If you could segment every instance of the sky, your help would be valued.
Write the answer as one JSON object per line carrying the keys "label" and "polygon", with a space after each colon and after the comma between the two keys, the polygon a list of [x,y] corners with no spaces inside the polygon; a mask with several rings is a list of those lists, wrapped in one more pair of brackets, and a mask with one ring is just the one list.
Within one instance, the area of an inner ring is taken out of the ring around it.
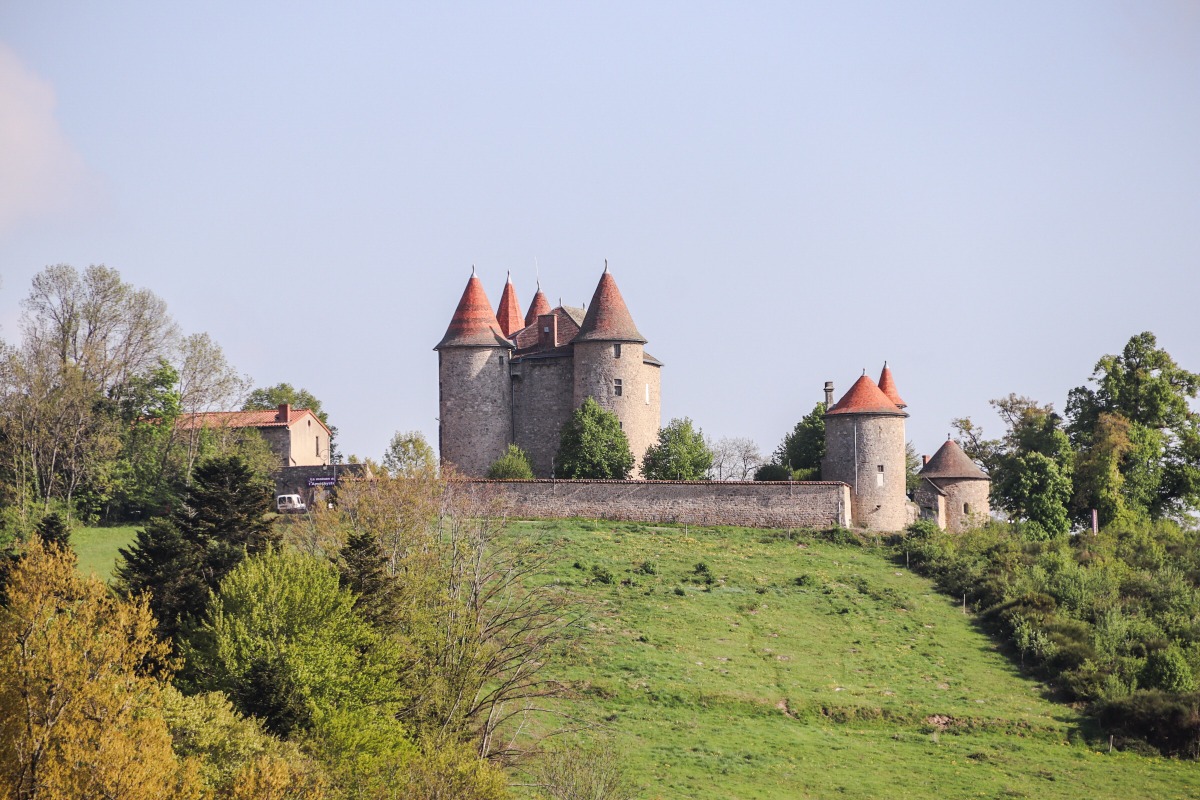
{"label": "sky", "polygon": [[663,420],[689,416],[711,437],[750,436],[768,454],[833,381],[839,395],[865,370],[875,379],[887,359],[910,412],[907,433],[919,452],[933,453],[958,417],[971,416],[991,436],[1003,432],[987,401],[1014,392],[1063,408],[1068,390],[1087,381],[1097,360],[1146,329],[1187,369],[1200,369],[1200,2],[1018,2],[198,3],[13,1],[0,4],[0,337],[14,342],[31,277],[49,264],[104,264],[162,297],[185,333],[208,332],[258,387],[286,381],[319,397],[340,432],[341,452],[380,458],[394,431],[418,430],[437,442],[437,344],[475,265],[494,306],[510,270],[524,311],[539,279],[552,303],[587,303],[606,261],[663,372]]}

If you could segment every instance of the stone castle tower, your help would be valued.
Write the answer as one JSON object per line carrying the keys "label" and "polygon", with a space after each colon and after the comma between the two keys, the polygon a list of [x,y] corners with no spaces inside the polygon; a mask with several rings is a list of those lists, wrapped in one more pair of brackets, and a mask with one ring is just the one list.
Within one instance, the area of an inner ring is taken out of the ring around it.
{"label": "stone castle tower", "polygon": [[914,502],[919,506],[921,519],[933,519],[940,528],[953,532],[962,531],[988,518],[990,514],[990,479],[967,455],[953,439],[948,438],[931,459],[927,459],[920,473],[921,482],[914,494]]}
{"label": "stone castle tower", "polygon": [[562,427],[588,396],[616,415],[630,443],[638,475],[645,450],[656,442],[661,420],[661,363],[644,351],[645,342],[606,266],[589,306],[586,310],[562,305],[552,309],[540,287],[523,319],[511,279],[506,283],[497,312],[493,313],[479,280],[473,273],[442,341],[435,348],[439,354],[439,440],[441,457],[469,475],[482,475],[512,442],[528,453],[536,477],[552,477]]}
{"label": "stone castle tower", "polygon": [[[851,487],[851,518],[856,526],[878,531],[893,531],[903,529],[913,518],[906,492],[905,420],[908,416],[904,403],[897,392],[890,369],[885,365],[878,385],[864,373],[837,403],[828,408],[824,417],[826,450],[821,470],[822,480],[842,481]],[[827,384],[827,398],[831,399],[832,386]]]}

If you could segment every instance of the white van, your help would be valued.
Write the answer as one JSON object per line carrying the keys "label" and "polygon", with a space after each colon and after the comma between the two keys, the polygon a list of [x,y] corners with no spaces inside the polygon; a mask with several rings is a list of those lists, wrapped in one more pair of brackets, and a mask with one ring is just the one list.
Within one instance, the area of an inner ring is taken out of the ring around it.
{"label": "white van", "polygon": [[285,494],[283,495],[278,495],[276,499],[277,510],[281,513],[301,513],[307,510],[306,505],[298,494]]}

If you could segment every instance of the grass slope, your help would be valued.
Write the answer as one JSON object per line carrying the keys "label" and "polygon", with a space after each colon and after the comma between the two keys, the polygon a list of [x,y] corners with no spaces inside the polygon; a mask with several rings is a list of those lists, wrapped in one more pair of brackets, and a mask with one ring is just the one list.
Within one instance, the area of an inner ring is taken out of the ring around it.
{"label": "grass slope", "polygon": [[128,526],[124,527],[86,528],[75,528],[71,534],[71,543],[78,557],[78,570],[84,574],[95,574],[105,582],[110,578],[116,563],[119,548],[128,547],[134,540],[138,527]]}
{"label": "grass slope", "polygon": [[[574,687],[569,712],[613,737],[649,798],[699,798],[944,797],[1191,797],[1200,793],[1200,765],[1121,753],[1105,754],[1084,743],[1078,714],[1043,697],[1043,687],[1024,678],[955,605],[927,581],[892,563],[878,550],[749,530],[702,530],[588,522],[519,524],[555,550],[555,579],[571,583],[597,606],[587,631],[551,672]],[[715,580],[708,586],[694,567],[705,562]]]}

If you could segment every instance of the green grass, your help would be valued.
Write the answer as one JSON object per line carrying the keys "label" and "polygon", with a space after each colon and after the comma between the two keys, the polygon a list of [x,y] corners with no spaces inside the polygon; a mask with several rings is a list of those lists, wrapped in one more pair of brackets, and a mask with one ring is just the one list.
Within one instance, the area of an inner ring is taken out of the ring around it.
{"label": "green grass", "polygon": [[134,539],[138,527],[126,526],[127,527],[81,528],[73,530],[71,534],[71,543],[77,554],[79,571],[84,574],[95,574],[102,580],[106,581],[110,578],[116,563],[119,548],[128,546]]}
{"label": "green grass", "polygon": [[[585,632],[550,672],[572,687],[565,711],[614,740],[649,798],[757,798],[946,796],[951,797],[1191,797],[1200,793],[1200,764],[1122,753],[1108,754],[1085,720],[1070,708],[1046,699],[1046,688],[1026,678],[950,599],[936,593],[930,583],[889,561],[880,550],[738,529],[704,530],[589,522],[519,523],[518,530],[535,535],[556,554],[553,578],[571,585],[594,606]],[[694,568],[706,563],[715,582],[708,586]],[[594,580],[608,570],[612,584]],[[637,568],[652,561],[655,575]]]}

